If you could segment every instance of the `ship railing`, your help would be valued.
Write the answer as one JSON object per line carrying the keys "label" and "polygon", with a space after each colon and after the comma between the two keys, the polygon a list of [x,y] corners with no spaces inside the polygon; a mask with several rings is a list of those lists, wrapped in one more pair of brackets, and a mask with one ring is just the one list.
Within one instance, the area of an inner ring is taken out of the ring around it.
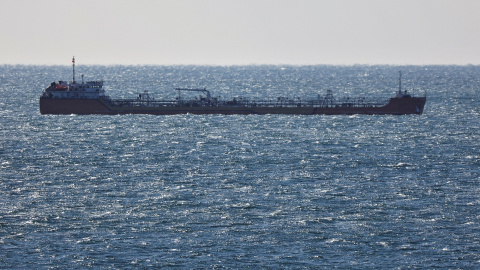
{"label": "ship railing", "polygon": [[164,107],[169,106],[167,107],[175,106],[178,102],[174,100],[149,100],[127,99],[110,99],[107,101],[109,105],[116,107]]}
{"label": "ship railing", "polygon": [[209,101],[201,100],[158,100],[120,99],[111,99],[107,96],[102,96],[103,101],[112,106],[119,107],[173,107],[177,106],[184,107],[373,107],[378,107],[386,105],[389,100],[378,102],[380,101],[354,100],[349,99],[345,100],[305,100],[297,99],[257,100],[252,100],[236,98],[231,100],[217,100],[217,99]]}
{"label": "ship railing", "polygon": [[241,100],[235,99],[232,101],[220,102],[219,106],[228,106],[251,107],[372,107],[383,106],[389,101],[372,101],[364,99],[344,99],[340,100],[330,99],[311,100],[293,99],[285,99],[281,98],[276,100]]}

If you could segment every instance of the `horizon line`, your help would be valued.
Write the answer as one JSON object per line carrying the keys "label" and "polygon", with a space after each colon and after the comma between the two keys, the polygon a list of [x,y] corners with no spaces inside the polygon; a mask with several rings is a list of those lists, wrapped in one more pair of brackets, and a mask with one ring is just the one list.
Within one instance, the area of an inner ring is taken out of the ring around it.
{"label": "horizon line", "polygon": [[[80,64],[76,64],[76,66],[213,66],[221,67],[238,66],[298,66],[296,67],[303,66],[480,66],[480,64],[475,64],[471,63],[465,64],[403,64],[393,63],[389,64],[381,63],[365,63],[343,64],[327,64],[323,63],[313,64],[302,64],[280,63],[261,63],[239,64],[173,64],[147,64],[143,63],[135,64],[101,64],[84,63]],[[71,64],[54,64],[50,63],[46,64],[20,63],[0,63],[0,66],[71,66]]]}

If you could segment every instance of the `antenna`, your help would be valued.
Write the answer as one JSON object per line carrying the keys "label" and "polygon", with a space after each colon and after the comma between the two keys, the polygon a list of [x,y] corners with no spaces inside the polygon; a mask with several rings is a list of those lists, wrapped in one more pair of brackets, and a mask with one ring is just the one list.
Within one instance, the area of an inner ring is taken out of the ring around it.
{"label": "antenna", "polygon": [[75,60],[74,55],[72,59],[73,73],[73,83],[75,83]]}
{"label": "antenna", "polygon": [[401,78],[402,74],[400,70],[399,73],[399,92],[397,93],[401,94]]}

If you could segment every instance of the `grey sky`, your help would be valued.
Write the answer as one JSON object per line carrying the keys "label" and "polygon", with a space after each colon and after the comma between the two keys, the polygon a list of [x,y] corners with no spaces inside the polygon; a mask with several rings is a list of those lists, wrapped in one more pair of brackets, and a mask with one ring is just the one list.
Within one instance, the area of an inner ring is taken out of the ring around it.
{"label": "grey sky", "polygon": [[91,0],[82,1],[61,0],[0,0],[0,64],[68,64],[74,54],[78,64],[148,64],[159,65],[182,64],[234,65],[251,64],[337,64],[341,65],[360,64],[480,64],[480,15],[480,1],[476,0],[233,0]]}

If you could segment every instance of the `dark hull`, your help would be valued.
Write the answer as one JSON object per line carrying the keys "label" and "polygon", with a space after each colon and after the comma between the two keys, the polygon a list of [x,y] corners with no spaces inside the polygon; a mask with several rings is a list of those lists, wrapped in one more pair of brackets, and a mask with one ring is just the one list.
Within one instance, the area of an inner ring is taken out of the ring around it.
{"label": "dark hull", "polygon": [[407,98],[391,98],[389,102],[384,106],[357,106],[353,107],[345,106],[315,107],[266,107],[216,106],[185,107],[179,106],[151,107],[115,107],[108,105],[108,103],[100,99],[60,99],[40,98],[40,114],[78,114],[82,115],[95,114],[106,115],[129,114],[152,114],[156,115],[191,114],[287,114],[310,115],[316,114],[337,115],[366,114],[391,114],[395,115],[412,114],[422,114],[426,99],[425,97],[411,97]]}

